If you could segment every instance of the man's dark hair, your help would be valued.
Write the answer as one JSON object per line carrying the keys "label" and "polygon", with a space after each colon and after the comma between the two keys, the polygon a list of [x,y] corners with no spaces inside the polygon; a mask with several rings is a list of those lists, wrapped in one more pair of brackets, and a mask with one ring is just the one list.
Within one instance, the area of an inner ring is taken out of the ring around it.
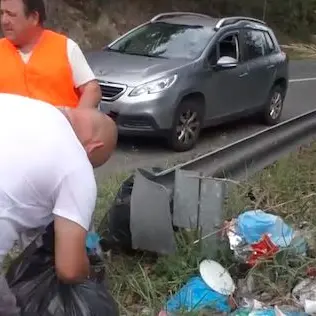
{"label": "man's dark hair", "polygon": [[46,19],[46,12],[44,0],[23,0],[24,5],[25,9],[25,14],[28,16],[33,13],[38,13],[39,17],[39,22],[42,26]]}

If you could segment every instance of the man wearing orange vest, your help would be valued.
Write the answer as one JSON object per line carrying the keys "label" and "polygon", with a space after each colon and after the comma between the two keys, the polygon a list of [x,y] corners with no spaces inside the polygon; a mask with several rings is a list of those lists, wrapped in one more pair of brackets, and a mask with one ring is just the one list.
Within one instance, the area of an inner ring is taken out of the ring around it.
{"label": "man wearing orange vest", "polygon": [[63,35],[48,30],[43,27],[46,16],[44,0],[0,0],[1,27],[5,38],[0,39],[0,93],[16,94],[47,102],[56,106],[91,108],[97,107],[101,99],[101,91],[93,73],[79,47],[75,42]]}

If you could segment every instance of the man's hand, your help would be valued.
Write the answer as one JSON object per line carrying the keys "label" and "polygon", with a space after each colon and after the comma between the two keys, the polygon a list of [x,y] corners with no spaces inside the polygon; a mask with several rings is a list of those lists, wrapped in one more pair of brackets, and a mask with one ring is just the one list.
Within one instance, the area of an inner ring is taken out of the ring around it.
{"label": "man's hand", "polygon": [[55,266],[57,275],[64,283],[79,283],[85,280],[89,275],[89,261],[86,250],[86,238],[87,232],[79,225],[71,221],[59,216],[55,216],[54,224],[55,232]]}

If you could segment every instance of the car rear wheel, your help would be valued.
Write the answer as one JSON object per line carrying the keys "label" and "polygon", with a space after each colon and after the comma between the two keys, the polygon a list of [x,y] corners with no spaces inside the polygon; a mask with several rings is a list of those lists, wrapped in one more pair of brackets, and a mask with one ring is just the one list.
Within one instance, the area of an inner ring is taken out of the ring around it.
{"label": "car rear wheel", "polygon": [[285,95],[284,90],[281,86],[277,85],[272,88],[272,89],[270,93],[269,98],[265,106],[263,113],[263,120],[266,125],[274,125],[280,122],[281,116],[282,114]]}
{"label": "car rear wheel", "polygon": [[180,152],[188,151],[193,148],[196,144],[199,137],[200,132],[202,123],[203,113],[202,106],[198,104],[196,100],[193,99],[183,100],[182,102],[176,111],[173,122],[173,124],[168,140],[169,147],[175,151]]}

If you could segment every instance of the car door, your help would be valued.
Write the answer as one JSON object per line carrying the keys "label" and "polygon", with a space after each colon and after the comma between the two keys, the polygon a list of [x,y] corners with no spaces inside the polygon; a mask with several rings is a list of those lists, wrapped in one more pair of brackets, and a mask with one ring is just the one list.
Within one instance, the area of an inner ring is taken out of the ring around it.
{"label": "car door", "polygon": [[[206,113],[206,119],[222,118],[242,111],[248,91],[249,80],[248,77],[249,72],[247,64],[241,63],[240,47],[239,30],[226,33],[220,37],[216,44],[212,49],[208,57],[208,70],[206,73],[206,82],[205,92],[207,108]],[[216,66],[217,61],[224,56],[234,57],[237,61],[237,67],[226,69],[218,69]],[[229,40],[231,40],[234,49],[229,50]]]}
{"label": "car door", "polygon": [[262,30],[248,28],[250,29],[244,29],[242,33],[243,50],[244,62],[249,66],[249,90],[246,110],[255,110],[264,105],[269,95],[270,90],[273,84],[275,73],[275,66],[272,62],[270,55],[271,50],[267,41],[267,37],[268,33]]}

